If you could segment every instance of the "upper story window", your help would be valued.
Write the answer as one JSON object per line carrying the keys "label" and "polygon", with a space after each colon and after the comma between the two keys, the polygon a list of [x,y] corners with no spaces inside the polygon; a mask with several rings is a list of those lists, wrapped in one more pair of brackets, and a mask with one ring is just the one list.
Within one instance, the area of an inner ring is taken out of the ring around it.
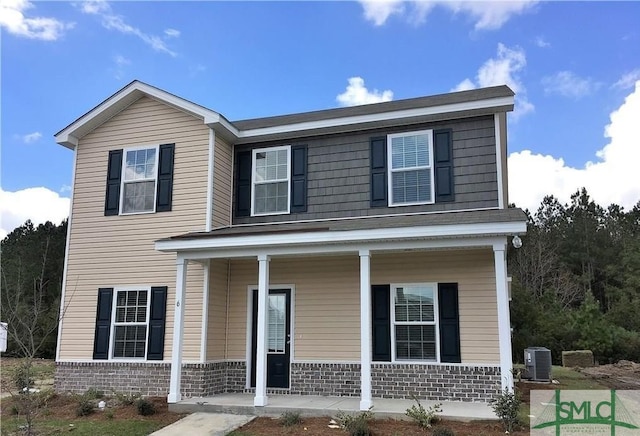
{"label": "upper story window", "polygon": [[130,149],[125,150],[125,158],[123,163],[122,194],[122,214],[130,213],[151,212],[155,211],[156,180],[157,182],[157,159],[158,155],[156,146],[150,148]]}
{"label": "upper story window", "polygon": [[267,215],[274,214],[289,213],[290,203],[289,199],[291,174],[290,165],[291,147],[287,146],[279,147],[257,149],[253,150],[252,159],[252,215]]}
{"label": "upper story window", "polygon": [[108,159],[104,215],[109,216],[128,214],[162,212],[171,211],[173,187],[174,159],[175,143],[149,146],[133,147],[125,149],[110,150]]}
{"label": "upper story window", "polygon": [[434,203],[433,162],[433,142],[431,130],[394,134],[388,135],[388,173],[389,205],[393,206],[423,204]]}

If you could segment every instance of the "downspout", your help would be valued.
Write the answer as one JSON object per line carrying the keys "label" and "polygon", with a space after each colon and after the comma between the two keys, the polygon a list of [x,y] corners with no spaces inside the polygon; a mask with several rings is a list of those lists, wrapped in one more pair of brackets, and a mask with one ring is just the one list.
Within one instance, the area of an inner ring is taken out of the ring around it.
{"label": "downspout", "polygon": [[71,190],[69,212],[67,226],[65,251],[64,260],[60,307],[58,316],[59,320],[58,327],[58,331],[56,349],[56,362],[60,361],[60,355],[62,331],[64,314],[66,313],[65,306],[66,292],[69,254],[72,217],[73,202],[75,183],[75,179],[77,160],[78,145],[75,145],[73,151],[73,160],[72,169]]}
{"label": "downspout", "polygon": [[[205,364],[207,356],[208,330],[209,318],[208,320],[210,276],[211,263],[209,259],[203,266],[203,295],[202,300],[203,306],[202,310],[201,331],[201,340],[200,361]],[[205,231],[211,232],[213,215],[214,164],[215,154],[215,131],[211,128],[209,129],[208,160],[208,169],[206,209],[206,216]]]}

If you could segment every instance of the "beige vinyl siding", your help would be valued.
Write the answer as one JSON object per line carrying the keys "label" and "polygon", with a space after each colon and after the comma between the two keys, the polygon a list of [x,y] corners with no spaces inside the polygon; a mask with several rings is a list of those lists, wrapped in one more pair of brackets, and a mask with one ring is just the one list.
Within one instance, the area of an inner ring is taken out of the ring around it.
{"label": "beige vinyl siding", "polygon": [[227,294],[227,273],[229,261],[225,260],[210,260],[210,272],[209,293],[207,337],[207,360],[222,360],[225,358]]}
{"label": "beige vinyl siding", "polygon": [[462,363],[499,363],[499,353],[496,290],[493,252],[489,249],[478,250],[400,253],[394,254],[371,254],[371,284],[378,284],[436,282],[458,282],[458,287]]}
{"label": "beige vinyl siding", "polygon": [[[294,360],[356,361],[360,359],[359,256],[353,255],[292,258],[273,258],[270,263],[270,285],[294,285],[293,308],[294,317],[293,324]],[[381,254],[373,253],[371,260],[371,284],[382,284],[420,282],[457,282],[459,286],[461,345],[462,362],[471,363],[497,363],[499,359],[495,282],[492,250],[480,250]],[[247,286],[257,284],[257,259],[231,262],[231,283],[229,307],[228,359],[246,359]]]}
{"label": "beige vinyl siding", "polygon": [[[125,286],[168,286],[168,293],[164,360],[170,359],[173,329],[176,271],[174,254],[166,254],[155,251],[154,242],[158,239],[205,228],[208,144],[208,128],[198,119],[149,98],[142,98],[82,139],[77,149],[77,160],[65,295],[65,307],[59,359],[63,360],[92,359],[92,353],[98,288]],[[172,211],[167,212],[105,217],[104,212],[106,174],[109,150],[175,142],[175,154]],[[202,313],[203,269],[199,264],[189,265],[185,306],[184,359],[192,361],[200,358],[200,337]]]}
{"label": "beige vinyl siding", "polygon": [[231,225],[231,208],[232,184],[233,178],[231,173],[232,163],[232,146],[216,135],[215,146],[214,172],[213,219],[213,228]]}

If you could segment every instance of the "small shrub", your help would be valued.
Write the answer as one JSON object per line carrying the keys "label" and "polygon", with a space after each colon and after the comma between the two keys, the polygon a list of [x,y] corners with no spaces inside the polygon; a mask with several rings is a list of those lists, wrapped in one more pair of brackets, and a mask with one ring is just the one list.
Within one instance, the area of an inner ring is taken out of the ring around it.
{"label": "small shrub", "polygon": [[280,417],[280,421],[282,425],[286,427],[290,427],[301,423],[301,417],[299,412],[291,411],[285,411]]}
{"label": "small shrub", "polygon": [[511,432],[519,425],[518,414],[521,402],[520,393],[516,391],[510,392],[506,388],[498,397],[498,398],[492,401],[492,407],[494,412],[500,419],[506,432]]}
{"label": "small shrub", "polygon": [[442,407],[442,403],[438,403],[432,406],[427,409],[424,408],[418,399],[414,397],[414,399],[417,404],[406,410],[405,415],[413,419],[420,427],[425,428],[430,428],[433,424],[439,420],[438,413],[442,412],[441,405]]}
{"label": "small shrub", "polygon": [[454,431],[447,427],[437,427],[432,431],[432,436],[455,436],[455,435]]}
{"label": "small shrub", "polygon": [[370,409],[366,411],[351,415],[341,411],[337,414],[337,419],[341,426],[348,432],[350,436],[370,436],[371,432],[369,428],[369,423],[374,418],[374,414]]}
{"label": "small shrub", "polygon": [[104,392],[93,387],[91,387],[87,389],[83,395],[85,399],[89,400],[93,400],[100,399],[104,397]]}
{"label": "small shrub", "polygon": [[27,361],[24,361],[12,369],[11,379],[15,387],[21,392],[28,388],[32,387],[34,383],[33,374],[33,368],[31,362]]}
{"label": "small shrub", "polygon": [[88,416],[94,412],[94,406],[91,400],[81,397],[79,400],[78,405],[76,409],[76,416],[80,417],[84,416]]}
{"label": "small shrub", "polygon": [[149,416],[155,414],[156,410],[154,404],[150,401],[147,399],[141,398],[136,401],[136,407],[139,415],[145,416]]}
{"label": "small shrub", "polygon": [[108,420],[112,420],[114,418],[114,414],[113,410],[109,410],[105,412],[105,415]]}
{"label": "small shrub", "polygon": [[114,392],[114,395],[118,404],[123,406],[127,406],[135,404],[135,402],[142,396],[138,393],[127,393],[129,394],[124,393]]}

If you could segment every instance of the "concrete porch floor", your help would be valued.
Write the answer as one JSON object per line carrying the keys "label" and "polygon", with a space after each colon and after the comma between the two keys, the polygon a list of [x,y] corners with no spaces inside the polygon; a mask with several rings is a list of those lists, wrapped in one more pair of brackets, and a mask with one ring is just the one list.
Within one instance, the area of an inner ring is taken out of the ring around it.
{"label": "concrete porch floor", "polygon": [[[264,407],[253,407],[253,394],[230,393],[207,397],[197,397],[185,399],[177,403],[169,405],[169,410],[182,413],[206,412],[215,413],[225,413],[262,416],[278,416],[287,411],[295,411],[304,416],[335,416],[339,411],[350,412],[359,412],[359,397],[343,397],[284,395],[269,395],[268,400],[268,405]],[[488,403],[450,402],[443,401],[441,408],[443,412],[439,414],[442,418],[462,421],[479,420],[493,420],[498,419]],[[373,398],[373,411],[378,418],[408,419],[405,414],[406,410],[416,403],[412,400]],[[439,402],[435,401],[420,400],[421,404],[426,408]]]}

